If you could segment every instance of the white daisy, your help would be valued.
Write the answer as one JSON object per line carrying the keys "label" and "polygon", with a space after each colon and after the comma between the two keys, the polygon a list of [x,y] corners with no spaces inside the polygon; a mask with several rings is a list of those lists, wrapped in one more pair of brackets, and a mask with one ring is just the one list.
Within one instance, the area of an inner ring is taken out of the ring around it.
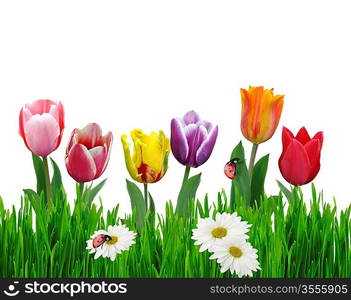
{"label": "white daisy", "polygon": [[239,277],[246,276],[252,276],[252,271],[256,271],[260,269],[259,263],[257,260],[258,256],[257,254],[257,250],[253,248],[251,244],[240,238],[234,237],[222,239],[212,248],[214,253],[209,259],[217,259],[217,261],[221,266],[221,272],[223,273],[230,269],[231,274],[236,273]]}
{"label": "white daisy", "polygon": [[[92,239],[87,241],[87,248],[91,251],[88,253],[95,253],[94,260],[101,256],[110,258],[113,262],[115,259],[117,254],[120,254],[121,252],[129,249],[129,247],[135,243],[134,239],[137,233],[129,230],[125,225],[116,225],[114,226],[109,226],[107,232],[100,230],[96,232],[92,235]],[[94,247],[94,239],[102,234],[104,235],[105,241],[99,245],[95,248]]]}
{"label": "white daisy", "polygon": [[224,238],[236,236],[246,239],[249,237],[246,234],[251,226],[251,224],[249,224],[245,221],[241,221],[241,217],[237,216],[237,213],[217,213],[215,220],[208,218],[200,219],[196,229],[193,229],[192,239],[196,240],[195,245],[201,245],[199,251],[202,252],[208,249],[210,251],[217,241]]}

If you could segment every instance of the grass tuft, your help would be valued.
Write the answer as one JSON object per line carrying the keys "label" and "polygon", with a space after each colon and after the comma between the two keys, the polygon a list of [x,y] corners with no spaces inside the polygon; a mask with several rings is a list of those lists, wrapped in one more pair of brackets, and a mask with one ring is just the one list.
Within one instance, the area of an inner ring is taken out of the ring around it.
{"label": "grass tuft", "polygon": [[295,189],[286,203],[281,195],[261,198],[259,206],[248,207],[242,199],[234,203],[229,199],[224,191],[220,192],[215,202],[211,206],[207,195],[203,201],[191,201],[189,208],[191,212],[190,217],[186,219],[178,217],[171,202],[167,203],[164,215],[147,212],[145,219],[147,220],[131,249],[118,255],[115,262],[101,258],[95,261],[85,248],[87,240],[94,231],[120,222],[125,224],[132,230],[137,231],[135,212],[121,217],[118,213],[118,204],[113,210],[107,211],[104,218],[102,203],[86,208],[78,198],[71,209],[63,190],[56,193],[54,200],[54,208],[48,213],[43,200],[35,193],[28,192],[23,196],[20,208],[5,209],[0,197],[0,277],[53,277],[57,278],[82,277],[134,277],[138,278],[159,277],[163,278],[178,277],[236,277],[228,272],[222,274],[217,263],[209,258],[209,252],[198,253],[199,247],[195,246],[191,236],[199,218],[212,217],[218,212],[230,212],[234,210],[245,220],[252,224],[249,241],[258,251],[261,270],[255,273],[253,277],[299,277],[340,278],[351,277],[351,206],[337,214],[336,206],[324,203],[321,194],[317,195],[313,186],[312,197],[308,210],[301,190]]}

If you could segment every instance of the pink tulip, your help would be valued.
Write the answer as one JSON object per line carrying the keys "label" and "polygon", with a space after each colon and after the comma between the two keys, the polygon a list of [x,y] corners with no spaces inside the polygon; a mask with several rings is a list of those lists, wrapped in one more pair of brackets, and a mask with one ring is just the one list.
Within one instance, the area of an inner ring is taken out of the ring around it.
{"label": "pink tulip", "polygon": [[104,136],[102,136],[102,131],[99,125],[95,123],[90,123],[82,129],[74,129],[71,135],[66,151],[65,161],[67,170],[71,177],[80,183],[91,181],[100,177],[105,170],[107,166],[109,159],[113,136],[111,132],[109,132]]}
{"label": "pink tulip", "polygon": [[46,157],[51,153],[57,149],[60,144],[64,128],[64,109],[61,102],[55,102],[51,100],[38,100],[31,104],[27,104],[21,109],[19,119],[19,133],[23,139],[25,144],[29,150],[37,156]]}

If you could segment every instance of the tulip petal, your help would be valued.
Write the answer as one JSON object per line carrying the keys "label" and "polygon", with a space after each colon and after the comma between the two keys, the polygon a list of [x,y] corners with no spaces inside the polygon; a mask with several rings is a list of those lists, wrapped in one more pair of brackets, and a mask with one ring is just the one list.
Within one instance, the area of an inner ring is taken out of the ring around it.
{"label": "tulip petal", "polygon": [[42,100],[38,100],[31,104],[26,104],[25,106],[32,114],[33,115],[38,114],[40,115],[45,113],[49,113],[51,106],[56,106],[57,104],[57,103],[51,100],[47,99],[40,99]]}
{"label": "tulip petal", "polygon": [[57,140],[57,147],[60,145],[63,133],[64,125],[64,115],[62,102],[61,104],[60,101],[58,105],[51,105],[49,112],[57,121],[59,125],[60,129],[60,134]]}
{"label": "tulip petal", "polygon": [[67,156],[69,152],[74,145],[78,143],[79,139],[79,129],[74,129],[71,134],[68,144],[68,145],[66,149],[66,156]]}
{"label": "tulip petal", "polygon": [[24,131],[24,125],[32,116],[31,112],[25,107],[23,107],[20,112],[19,119],[19,133],[20,135],[23,139],[25,143],[25,144],[29,150],[31,150],[30,149],[27,143],[26,138]]}
{"label": "tulip petal", "polygon": [[63,104],[59,101],[57,104],[58,110],[59,120],[59,124],[61,131],[65,128],[65,123],[64,118],[65,114],[64,112],[64,108]]}
{"label": "tulip petal", "polygon": [[[266,104],[263,110],[261,118],[261,127],[260,131],[261,131],[259,139],[262,143],[268,140],[272,137],[276,130],[278,126],[280,119],[284,103],[284,96],[280,95],[275,95],[272,100],[266,100]],[[272,93],[272,91],[269,92]]]}
{"label": "tulip petal", "polygon": [[54,117],[58,123],[59,125],[60,120],[59,113],[57,105],[51,105],[49,109],[49,112],[48,113]]}
{"label": "tulip petal", "polygon": [[318,131],[312,139],[318,139],[320,141],[321,145],[321,147],[323,146],[324,136],[323,132],[321,130],[319,133]]}
{"label": "tulip petal", "polygon": [[208,133],[212,130],[213,126],[211,122],[205,120],[201,120],[197,122],[197,124],[198,126],[202,125],[206,128]]}
{"label": "tulip petal", "polygon": [[103,138],[105,150],[106,150],[107,156],[105,160],[105,163],[102,169],[101,174],[104,172],[108,164],[110,157],[111,150],[112,148],[113,136],[112,132],[108,132]]}
{"label": "tulip petal", "polygon": [[285,152],[287,148],[291,141],[294,137],[293,133],[287,128],[285,127],[283,127],[282,134],[283,153]]}
{"label": "tulip petal", "polygon": [[102,146],[98,146],[89,150],[89,152],[91,155],[94,161],[96,168],[96,173],[94,177],[94,179],[95,179],[101,176],[106,161],[107,155],[106,149]]}
{"label": "tulip petal", "polygon": [[24,133],[28,147],[33,153],[39,156],[46,157],[58,147],[57,140],[60,134],[60,129],[56,119],[49,114],[45,113],[41,115],[35,115],[30,118],[24,125]]}
{"label": "tulip petal", "polygon": [[311,165],[307,153],[305,149],[301,143],[295,139],[292,139],[291,142],[287,148],[285,153],[282,154],[279,160],[279,167],[282,174],[286,181],[292,184],[297,185],[301,185],[305,184],[308,179],[310,175],[311,169]]}
{"label": "tulip petal", "polygon": [[102,146],[102,131],[100,127],[97,123],[90,123],[82,129],[80,131],[79,138],[79,142],[87,147],[87,149],[91,149],[97,146]]}
{"label": "tulip petal", "polygon": [[312,139],[312,140],[307,143],[306,143],[304,147],[306,151],[310,161],[311,167],[311,171],[308,179],[306,183],[310,182],[311,181],[315,178],[318,173],[320,169],[320,162],[321,148],[321,144],[319,139]]}
{"label": "tulip petal", "polygon": [[241,116],[241,130],[243,135],[248,139],[249,138],[248,127],[249,129],[248,123],[248,119],[251,106],[249,95],[247,90],[241,88],[240,90],[241,96],[242,109]]}
{"label": "tulip petal", "polygon": [[184,127],[184,131],[187,141],[189,148],[193,142],[195,137],[197,133],[198,126],[195,124],[189,124]]}
{"label": "tulip petal", "polygon": [[189,149],[188,143],[186,138],[184,129],[179,119],[172,119],[171,124],[171,147],[173,154],[178,161],[182,164],[186,164],[186,159],[188,155]]}
{"label": "tulip petal", "polygon": [[302,127],[299,131],[296,136],[296,139],[303,145],[304,145],[311,140],[311,139],[305,127]]}
{"label": "tulip petal", "polygon": [[140,176],[139,176],[134,162],[132,159],[130,152],[130,145],[128,141],[127,142],[127,137],[126,135],[122,135],[121,138],[122,143],[125,157],[126,166],[131,177],[135,180],[139,182],[141,182]]}
{"label": "tulip petal", "polygon": [[202,126],[196,126],[195,124],[191,124],[186,127],[186,130],[187,128],[186,134],[189,146],[189,151],[187,159],[187,163],[186,165],[194,167],[199,167],[196,163],[196,154],[199,148],[207,138],[208,135],[205,127],[201,125]]}
{"label": "tulip petal", "polygon": [[92,156],[88,150],[84,145],[80,144],[75,144],[71,149],[68,154],[66,158],[66,166],[69,173],[71,177],[75,179],[76,181],[81,183],[90,181],[94,179],[96,174],[97,169]]}
{"label": "tulip petal", "polygon": [[196,124],[199,120],[200,122],[200,117],[198,113],[197,113],[193,110],[188,112],[184,115],[183,120],[186,125],[192,124]]}
{"label": "tulip petal", "polygon": [[214,146],[215,145],[218,133],[218,126],[215,126],[210,132],[205,142],[203,142],[201,146],[199,148],[196,154],[196,165],[199,166],[206,162],[210,156],[213,150]]}

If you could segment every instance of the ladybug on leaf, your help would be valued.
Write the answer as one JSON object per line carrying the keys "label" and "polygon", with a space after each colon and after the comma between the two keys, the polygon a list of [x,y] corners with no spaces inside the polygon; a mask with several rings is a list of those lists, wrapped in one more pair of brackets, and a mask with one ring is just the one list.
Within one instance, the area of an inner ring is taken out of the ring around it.
{"label": "ladybug on leaf", "polygon": [[227,162],[224,168],[224,172],[225,174],[229,179],[234,180],[237,173],[237,166],[240,161],[240,159],[238,158],[234,158]]}

